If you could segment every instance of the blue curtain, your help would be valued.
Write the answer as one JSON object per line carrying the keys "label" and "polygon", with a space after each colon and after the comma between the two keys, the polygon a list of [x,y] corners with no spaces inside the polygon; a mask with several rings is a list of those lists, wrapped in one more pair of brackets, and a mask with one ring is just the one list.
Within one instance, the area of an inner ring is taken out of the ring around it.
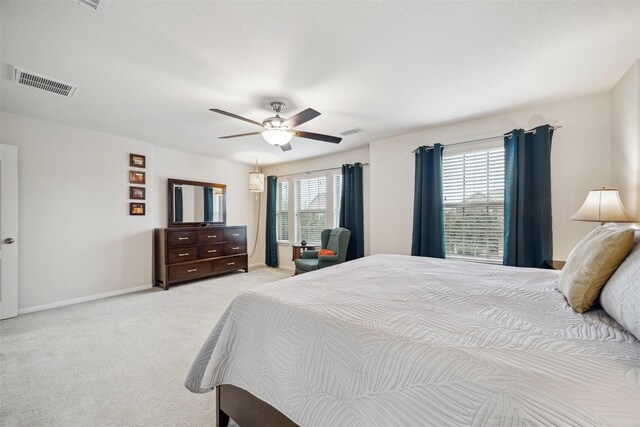
{"label": "blue curtain", "polygon": [[277,240],[276,230],[277,226],[276,221],[276,210],[277,176],[267,176],[267,190],[266,213],[266,230],[265,247],[266,245],[265,261],[266,265],[272,267],[278,267]]}
{"label": "blue curtain", "polygon": [[364,227],[363,204],[363,168],[361,163],[354,164],[346,164],[342,166],[342,183],[341,202],[339,222],[339,226],[350,230],[351,232],[346,257],[346,261],[364,257]]}
{"label": "blue curtain", "polygon": [[209,222],[213,221],[213,187],[203,187],[204,205],[204,221]]}
{"label": "blue curtain", "polygon": [[436,144],[432,147],[422,146],[415,151],[415,177],[414,196],[413,229],[411,255],[441,258],[445,258],[444,217],[442,171],[442,156],[443,148],[440,144]]}
{"label": "blue curtain", "polygon": [[503,264],[511,266],[544,268],[544,259],[553,259],[550,161],[553,130],[548,124],[535,128],[528,134],[522,129],[515,129],[504,138],[505,156],[504,251]]}
{"label": "blue curtain", "polygon": [[182,187],[174,187],[174,223],[178,223],[183,221],[183,196]]}

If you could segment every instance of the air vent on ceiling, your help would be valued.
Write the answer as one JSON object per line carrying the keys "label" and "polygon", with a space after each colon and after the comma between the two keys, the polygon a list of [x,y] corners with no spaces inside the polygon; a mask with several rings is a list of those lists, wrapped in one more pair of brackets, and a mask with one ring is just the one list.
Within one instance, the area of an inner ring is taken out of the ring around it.
{"label": "air vent on ceiling", "polygon": [[93,9],[97,11],[101,10],[106,0],[78,0],[78,2]]}
{"label": "air vent on ceiling", "polygon": [[340,133],[341,135],[346,136],[364,132],[364,130],[359,127],[357,127],[355,128],[341,132]]}
{"label": "air vent on ceiling", "polygon": [[79,86],[64,82],[36,73],[32,72],[16,67],[15,68],[13,81],[19,84],[29,86],[49,92],[71,98]]}

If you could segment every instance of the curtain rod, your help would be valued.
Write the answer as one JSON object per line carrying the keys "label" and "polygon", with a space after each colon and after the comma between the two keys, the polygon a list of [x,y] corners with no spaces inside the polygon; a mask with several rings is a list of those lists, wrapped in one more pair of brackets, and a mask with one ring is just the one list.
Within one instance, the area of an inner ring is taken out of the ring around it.
{"label": "curtain rod", "polygon": [[[329,168],[313,170],[300,172],[298,173],[294,173],[281,175],[277,175],[278,178],[292,176],[304,174],[308,174],[318,172],[328,171],[341,169],[341,167],[336,167],[332,168]],[[362,163],[362,166],[369,166],[369,165],[368,161],[367,163]]]}
{"label": "curtain rod", "polygon": [[[511,132],[500,135],[489,137],[458,142],[457,143],[447,144],[443,146],[444,148],[449,147],[471,143],[499,139],[508,136],[511,138]],[[550,126],[551,130],[556,130],[563,127],[560,124],[555,126]],[[536,129],[532,129],[524,132],[525,134],[534,133],[536,132]],[[416,149],[411,151],[414,153],[418,150]]]}

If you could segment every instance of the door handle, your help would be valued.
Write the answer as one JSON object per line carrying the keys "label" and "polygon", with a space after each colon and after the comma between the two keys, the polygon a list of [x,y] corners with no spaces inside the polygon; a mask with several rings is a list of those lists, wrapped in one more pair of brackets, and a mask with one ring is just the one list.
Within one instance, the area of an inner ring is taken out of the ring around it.
{"label": "door handle", "polygon": [[12,238],[6,238],[5,240],[4,238],[4,243],[8,244],[12,244],[16,241]]}

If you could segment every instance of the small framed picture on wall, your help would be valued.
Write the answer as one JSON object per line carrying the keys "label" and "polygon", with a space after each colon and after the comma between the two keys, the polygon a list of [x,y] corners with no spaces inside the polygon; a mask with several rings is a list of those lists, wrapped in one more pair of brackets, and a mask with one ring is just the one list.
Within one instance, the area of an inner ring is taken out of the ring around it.
{"label": "small framed picture on wall", "polygon": [[145,203],[130,203],[130,215],[145,215]]}
{"label": "small framed picture on wall", "polygon": [[146,191],[145,187],[142,187],[130,186],[130,199],[145,200],[146,198]]}
{"label": "small framed picture on wall", "polygon": [[145,172],[137,171],[129,171],[129,181],[130,183],[141,184],[145,184],[146,182],[146,177]]}
{"label": "small framed picture on wall", "polygon": [[142,155],[134,154],[130,154],[130,167],[146,168],[146,157]]}

